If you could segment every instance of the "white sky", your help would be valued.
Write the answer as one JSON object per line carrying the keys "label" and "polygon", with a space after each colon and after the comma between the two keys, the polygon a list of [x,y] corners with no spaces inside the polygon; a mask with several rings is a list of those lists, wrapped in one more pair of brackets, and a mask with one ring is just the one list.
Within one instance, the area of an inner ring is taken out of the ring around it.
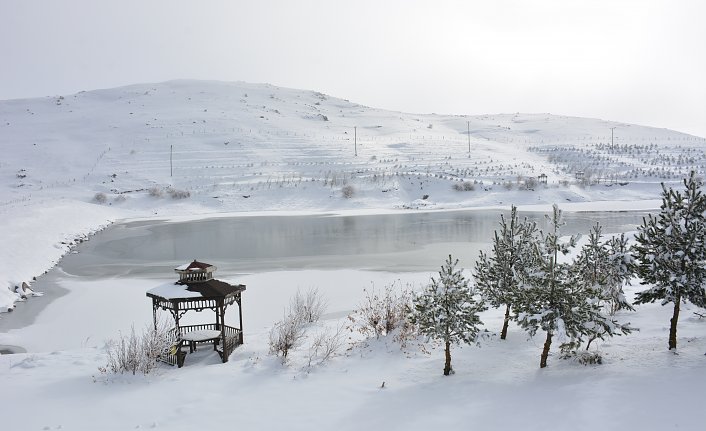
{"label": "white sky", "polygon": [[0,99],[46,96],[138,83],[187,78],[257,82],[318,91],[375,107],[421,113],[478,114],[506,112],[543,112],[601,118],[675,129],[706,137],[706,1],[690,0],[652,1],[492,0],[476,1],[350,0],[346,1],[126,0],[0,0]]}

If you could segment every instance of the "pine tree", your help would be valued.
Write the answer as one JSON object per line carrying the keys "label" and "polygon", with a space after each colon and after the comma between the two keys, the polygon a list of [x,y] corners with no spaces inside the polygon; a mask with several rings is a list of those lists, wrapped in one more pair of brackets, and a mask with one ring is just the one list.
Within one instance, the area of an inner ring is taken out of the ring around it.
{"label": "pine tree", "polygon": [[517,305],[518,313],[517,318],[520,325],[532,335],[541,329],[547,333],[540,360],[540,368],[545,368],[553,337],[557,335],[564,339],[576,339],[580,343],[583,337],[604,339],[603,337],[629,333],[632,329],[627,325],[621,325],[603,313],[600,305],[598,291],[582,280],[583,274],[576,269],[581,266],[575,262],[559,262],[559,256],[568,254],[576,244],[577,237],[573,236],[567,241],[560,240],[560,228],[563,224],[560,210],[554,205],[548,232],[540,232],[534,247],[533,260],[527,262],[525,283],[519,289]]}
{"label": "pine tree", "polygon": [[[601,243],[602,229],[598,223],[592,227],[587,241],[572,266],[573,277],[580,292],[574,294],[583,296],[590,306],[589,321],[583,333],[588,339],[586,350],[590,348],[591,343],[596,339],[602,339],[607,335],[613,336],[612,331],[626,329],[628,333],[630,329],[627,325],[623,327],[600,312],[605,310],[610,316],[614,316],[616,310],[623,308],[634,310],[625,298],[622,286],[633,274],[631,259],[628,252],[627,241],[623,233],[620,237],[615,237]],[[577,349],[580,344],[580,339],[572,344]]]}
{"label": "pine tree", "polygon": [[625,284],[630,284],[630,280],[635,273],[636,268],[627,239],[622,232],[619,236],[613,236],[606,244],[608,251],[608,261],[607,274],[605,280],[604,292],[608,299],[610,307],[609,311],[611,316],[615,314],[618,310],[625,310],[634,311],[633,307],[626,299],[623,288]]}
{"label": "pine tree", "polygon": [[701,192],[702,182],[698,181],[693,170],[688,179],[684,179],[685,190],[683,192],[668,188],[663,184],[662,201],[660,213],[656,216],[649,215],[638,229],[636,238],[635,257],[639,262],[638,273],[642,280],[642,284],[651,285],[648,289],[637,293],[635,304],[641,304],[661,300],[662,306],[673,302],[673,314],[671,319],[668,344],[669,350],[677,348],[677,326],[681,303],[687,300],[700,307],[706,307],[706,264],[706,247],[704,243],[706,232],[706,199]]}
{"label": "pine tree", "polygon": [[474,298],[474,292],[463,275],[461,270],[457,270],[458,258],[454,261],[450,255],[441,269],[438,279],[432,277],[431,282],[425,291],[414,299],[414,309],[411,316],[412,322],[418,326],[420,333],[433,339],[443,341],[445,348],[445,358],[444,375],[449,375],[452,371],[450,345],[463,343],[468,344],[477,342],[481,324],[478,313],[486,309],[482,302],[477,302]]}
{"label": "pine tree", "polygon": [[602,227],[598,223],[591,228],[587,243],[583,246],[576,262],[576,270],[580,274],[579,281],[585,284],[587,289],[594,289],[599,300],[606,303],[610,316],[614,315],[617,310],[622,309],[634,310],[624,297],[623,285],[629,281],[634,272],[631,256],[627,244],[627,240],[623,233],[618,237],[613,237],[605,242],[601,242],[602,232]]}
{"label": "pine tree", "polygon": [[517,215],[517,208],[512,205],[509,222],[501,214],[500,231],[495,230],[491,256],[481,251],[475,267],[474,278],[476,287],[485,301],[495,308],[505,306],[504,321],[500,338],[506,340],[508,326],[518,287],[521,281],[523,259],[527,254],[536,232],[536,223],[531,223],[526,219],[519,221]]}

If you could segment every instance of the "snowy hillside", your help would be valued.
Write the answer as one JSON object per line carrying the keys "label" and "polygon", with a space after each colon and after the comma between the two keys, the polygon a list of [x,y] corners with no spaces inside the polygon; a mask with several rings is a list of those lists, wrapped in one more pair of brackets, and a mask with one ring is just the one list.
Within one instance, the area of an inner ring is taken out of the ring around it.
{"label": "snowy hillside", "polygon": [[[494,184],[517,183],[519,179],[547,174],[550,187],[575,178],[575,171],[583,171],[593,180],[639,183],[680,178],[692,168],[703,172],[706,162],[703,152],[704,139],[666,130],[587,119],[538,114],[516,114],[473,116],[413,115],[374,109],[318,93],[251,84],[190,81],[177,81],[79,93],[69,96],[0,102],[1,140],[4,155],[0,171],[2,182],[2,205],[62,195],[89,202],[98,191],[106,194],[107,202],[130,208],[160,205],[144,200],[146,188],[157,187],[190,191],[190,202],[220,211],[272,209],[275,201],[285,208],[319,208],[333,197],[338,198],[343,184],[352,184],[357,193],[347,206],[391,207],[405,205],[427,194],[438,205],[476,205],[498,203],[495,194],[484,192]],[[461,180],[483,182],[483,193],[452,193],[453,184]],[[601,199],[598,191],[566,188],[560,192],[579,200]],[[611,149],[611,128],[615,128],[614,145]],[[173,167],[170,171],[170,150],[173,146]]]}
{"label": "snowy hillside", "polygon": [[[39,274],[56,262],[70,244],[113,220],[125,217],[189,215],[215,212],[424,208],[456,208],[566,202],[624,201],[629,209],[634,201],[657,198],[659,181],[676,181],[690,170],[705,172],[704,139],[672,131],[592,119],[536,114],[466,116],[409,114],[374,109],[312,91],[294,90],[259,84],[194,81],[171,81],[61,96],[0,102],[0,212],[8,232],[0,259],[0,286],[12,287]],[[0,309],[9,307],[15,298],[0,290]],[[547,185],[537,183],[541,175],[546,175]]]}

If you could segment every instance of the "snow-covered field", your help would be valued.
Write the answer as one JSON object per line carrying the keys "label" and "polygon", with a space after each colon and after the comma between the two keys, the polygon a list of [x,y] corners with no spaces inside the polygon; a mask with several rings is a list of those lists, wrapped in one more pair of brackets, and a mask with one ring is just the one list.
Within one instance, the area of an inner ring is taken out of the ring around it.
{"label": "snow-covered field", "polygon": [[[0,249],[0,311],[23,306],[11,289],[47,271],[76,243],[110,223],[121,219],[328,212],[346,213],[496,207],[548,208],[555,201],[568,210],[655,209],[662,180],[673,184],[690,170],[706,173],[705,139],[672,131],[600,120],[540,114],[511,114],[476,116],[420,115],[383,111],[313,92],[242,83],[175,81],[37,99],[0,101],[0,216],[3,220],[3,245]],[[700,409],[706,384],[706,322],[684,309],[679,328],[679,354],[666,352],[670,309],[648,304],[622,316],[641,331],[599,345],[607,360],[603,365],[586,367],[551,357],[549,369],[538,370],[540,344],[513,326],[507,342],[493,338],[481,346],[454,350],[455,376],[442,377],[443,353],[433,349],[429,355],[412,345],[403,352],[390,340],[371,341],[306,372],[306,351],[297,352],[287,368],[267,354],[267,332],[296,288],[319,287],[329,299],[329,309],[320,326],[338,326],[362,298],[362,289],[373,282],[380,287],[397,279],[420,286],[430,274],[351,270],[313,270],[255,273],[234,280],[248,285],[245,313],[245,345],[237,349],[228,364],[220,364],[205,349],[190,356],[183,370],[164,368],[149,377],[107,379],[97,371],[105,362],[104,341],[134,324],[139,328],[152,318],[143,293],[155,284],[155,279],[61,279],[69,293],[52,301],[27,326],[0,333],[0,345],[21,345],[31,353],[0,356],[2,423],[8,429],[100,429],[240,427],[244,429],[426,429],[432,428],[537,429],[702,429],[705,418]],[[493,309],[482,316],[488,330],[498,331],[502,316]],[[535,183],[543,173],[548,184]]]}

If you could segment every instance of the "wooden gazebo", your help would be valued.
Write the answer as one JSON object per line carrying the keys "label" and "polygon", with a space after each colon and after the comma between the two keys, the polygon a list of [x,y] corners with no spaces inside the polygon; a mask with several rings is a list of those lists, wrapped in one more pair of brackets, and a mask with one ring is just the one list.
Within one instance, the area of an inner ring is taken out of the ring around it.
{"label": "wooden gazebo", "polygon": [[[179,367],[183,366],[187,348],[192,353],[199,344],[212,343],[224,363],[228,361],[229,356],[236,347],[243,344],[242,321],[242,292],[247,289],[245,285],[233,285],[213,278],[216,266],[194,260],[194,261],[174,269],[179,275],[179,280],[174,283],[168,283],[149,290],[146,295],[152,299],[154,324],[157,329],[157,310],[162,309],[170,312],[174,318],[175,326],[172,331],[175,338],[174,348],[160,359],[166,362]],[[180,320],[187,311],[202,311],[208,309],[213,310],[215,314],[215,323],[192,325],[180,325]],[[225,309],[237,302],[239,314],[239,328],[225,325]]]}

